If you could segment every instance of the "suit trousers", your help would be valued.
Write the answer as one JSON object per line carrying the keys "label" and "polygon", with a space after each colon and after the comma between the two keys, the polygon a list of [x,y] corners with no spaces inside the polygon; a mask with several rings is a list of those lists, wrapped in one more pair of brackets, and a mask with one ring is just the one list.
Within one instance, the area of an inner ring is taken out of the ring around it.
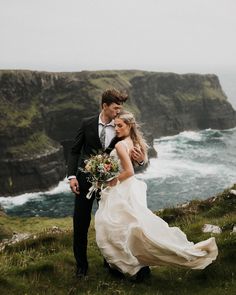
{"label": "suit trousers", "polygon": [[73,220],[73,230],[74,228],[73,245],[74,254],[76,261],[77,265],[77,269],[79,267],[86,269],[88,268],[87,253],[87,245],[88,241],[87,237],[88,233],[88,229],[90,225],[92,207],[95,196],[93,195],[90,199],[86,198],[87,190],[85,191],[81,190],[79,195],[75,195],[75,202]]}

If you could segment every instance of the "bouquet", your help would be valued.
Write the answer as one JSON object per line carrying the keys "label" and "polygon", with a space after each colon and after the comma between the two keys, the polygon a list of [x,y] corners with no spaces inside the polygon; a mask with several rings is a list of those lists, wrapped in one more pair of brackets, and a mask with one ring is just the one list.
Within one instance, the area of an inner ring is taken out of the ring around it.
{"label": "bouquet", "polygon": [[90,159],[85,160],[85,167],[82,171],[90,174],[88,178],[88,180],[92,183],[92,187],[90,188],[88,193],[86,197],[90,199],[93,193],[97,191],[98,189],[102,189],[106,187],[106,182],[111,180],[119,174],[119,164],[118,159],[107,154],[97,154],[99,155],[94,155],[89,158]]}

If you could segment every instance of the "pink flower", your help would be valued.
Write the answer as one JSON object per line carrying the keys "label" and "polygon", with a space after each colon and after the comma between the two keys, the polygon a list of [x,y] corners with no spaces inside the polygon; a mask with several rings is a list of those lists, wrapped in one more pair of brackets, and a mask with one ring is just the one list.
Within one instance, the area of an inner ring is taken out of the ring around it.
{"label": "pink flower", "polygon": [[111,164],[104,164],[104,167],[106,171],[110,171],[111,169]]}

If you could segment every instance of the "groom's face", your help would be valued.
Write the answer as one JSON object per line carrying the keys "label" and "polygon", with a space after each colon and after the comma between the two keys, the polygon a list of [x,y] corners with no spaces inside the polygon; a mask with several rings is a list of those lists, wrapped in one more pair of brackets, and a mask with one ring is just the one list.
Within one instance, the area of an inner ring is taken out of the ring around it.
{"label": "groom's face", "polygon": [[103,105],[103,111],[106,116],[111,120],[113,120],[120,112],[122,108],[122,105],[116,104],[117,103],[113,103],[109,105],[108,106],[105,102]]}

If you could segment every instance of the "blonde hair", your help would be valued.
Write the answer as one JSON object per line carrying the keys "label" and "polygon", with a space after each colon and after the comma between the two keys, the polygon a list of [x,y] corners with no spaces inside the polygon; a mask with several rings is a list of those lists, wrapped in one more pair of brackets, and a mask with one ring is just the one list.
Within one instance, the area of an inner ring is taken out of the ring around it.
{"label": "blonde hair", "polygon": [[147,153],[148,145],[146,141],[143,136],[143,134],[138,123],[136,121],[134,115],[130,112],[123,110],[115,117],[125,121],[123,122],[129,126],[130,126],[130,136],[133,142],[134,146],[141,148],[141,151],[144,153],[145,159],[144,161],[147,162],[148,160]]}

